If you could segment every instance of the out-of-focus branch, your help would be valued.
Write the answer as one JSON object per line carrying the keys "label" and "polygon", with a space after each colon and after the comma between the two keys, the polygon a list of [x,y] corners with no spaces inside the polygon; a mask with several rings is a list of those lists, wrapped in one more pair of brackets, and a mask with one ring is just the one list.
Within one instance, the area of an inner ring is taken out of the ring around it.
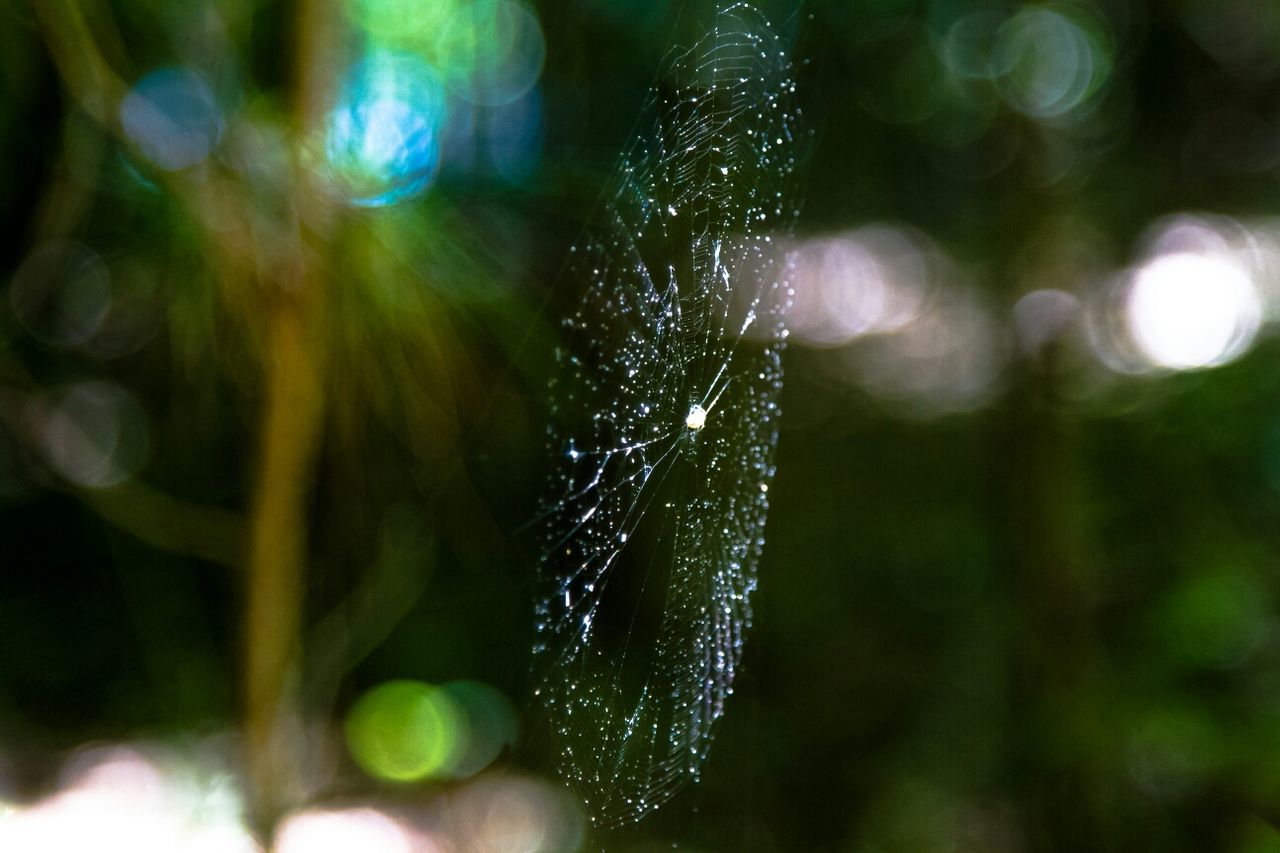
{"label": "out-of-focus branch", "polygon": [[103,491],[81,491],[77,493],[83,503],[112,525],[157,548],[191,556],[237,569],[243,565],[244,518],[233,511],[185,502],[137,481],[131,481]]}
{"label": "out-of-focus branch", "polygon": [[340,46],[342,13],[333,0],[300,0],[298,4],[298,40],[296,44],[295,69],[294,116],[300,138],[307,139],[321,126],[328,107],[336,73],[335,62]]}
{"label": "out-of-focus branch", "polygon": [[311,663],[308,668],[310,695],[321,708],[330,704],[342,679],[348,671],[374,651],[415,606],[426,588],[430,573],[422,568],[430,564],[435,543],[431,537],[416,536],[405,541],[395,530],[384,530],[382,549],[374,565],[345,600],[316,622],[307,637]]}
{"label": "out-of-focus branch", "polygon": [[95,119],[109,128],[115,128],[116,106],[127,91],[126,86],[106,61],[84,15],[81,5],[73,0],[39,0],[33,3],[50,52],[68,89],[82,107]]}
{"label": "out-of-focus branch", "polygon": [[[243,566],[244,518],[239,514],[229,510],[181,500],[135,479],[104,490],[81,489],[74,492],[82,503],[112,525],[157,548],[191,556],[233,568]],[[26,399],[38,390],[29,372],[0,345],[0,380],[13,386],[11,395],[0,385],[0,418],[10,421],[15,434],[22,435],[23,431],[16,421]]]}

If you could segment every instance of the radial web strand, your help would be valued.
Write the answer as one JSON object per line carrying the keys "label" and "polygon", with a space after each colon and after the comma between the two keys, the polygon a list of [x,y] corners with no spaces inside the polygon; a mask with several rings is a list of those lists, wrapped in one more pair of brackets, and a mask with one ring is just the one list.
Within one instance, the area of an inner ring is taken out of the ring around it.
{"label": "radial web strand", "polygon": [[640,820],[698,775],[739,668],[764,534],[777,433],[787,265],[778,242],[794,222],[797,121],[792,69],[783,44],[760,13],[744,2],[720,9],[698,45],[669,53],[637,127],[583,239],[570,251],[569,279],[585,289],[564,326],[557,374],[548,388],[554,417],[547,443],[558,464],[540,517],[541,548],[535,653],[539,695],[552,725],[560,770],[585,800],[597,824],[612,826]]}

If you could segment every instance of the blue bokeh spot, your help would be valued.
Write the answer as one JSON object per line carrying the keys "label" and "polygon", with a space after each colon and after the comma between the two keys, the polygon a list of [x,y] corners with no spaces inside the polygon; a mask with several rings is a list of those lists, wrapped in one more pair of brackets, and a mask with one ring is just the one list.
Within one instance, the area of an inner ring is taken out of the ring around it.
{"label": "blue bokeh spot", "polygon": [[167,171],[177,171],[189,168],[204,161],[220,141],[223,123],[221,111],[210,86],[202,76],[188,68],[168,67],[151,72],[140,79],[121,102],[119,113],[122,129],[139,151],[158,168]]}
{"label": "blue bokeh spot", "polygon": [[420,195],[431,183],[439,165],[441,135],[446,113],[445,100],[439,78],[428,64],[413,55],[380,52],[371,54],[351,69],[341,89],[338,104],[329,115],[326,130],[326,157],[337,190],[352,205],[373,207],[390,205]]}

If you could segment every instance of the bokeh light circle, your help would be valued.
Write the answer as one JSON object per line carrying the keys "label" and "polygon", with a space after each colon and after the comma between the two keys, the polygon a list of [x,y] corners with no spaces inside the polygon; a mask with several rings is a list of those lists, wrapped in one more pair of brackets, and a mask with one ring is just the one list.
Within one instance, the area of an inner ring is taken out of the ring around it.
{"label": "bokeh light circle", "polygon": [[1003,22],[999,14],[992,11],[972,12],[954,21],[948,29],[940,44],[940,55],[950,74],[957,78],[967,80],[988,80],[992,74],[992,49]]}
{"label": "bokeh light circle", "polygon": [[1052,288],[1032,290],[1019,298],[1013,309],[1014,328],[1020,348],[1027,354],[1035,354],[1044,346],[1054,341],[1078,319],[1082,309],[1079,299],[1071,293]]}
{"label": "bokeh light circle", "polygon": [[447,110],[439,79],[429,64],[408,53],[375,52],[356,65],[348,74],[340,92],[339,104],[329,114],[324,148],[333,183],[340,195],[353,205],[375,207],[390,205],[420,194],[429,186],[438,168],[442,130]]}
{"label": "bokeh light circle", "polygon": [[124,482],[140,470],[149,452],[148,427],[146,415],[138,401],[119,385],[100,381],[85,381],[33,399],[24,414],[25,424],[50,467],[65,480],[84,488],[107,488]]}
{"label": "bokeh light circle", "polygon": [[1026,9],[1013,16],[1001,27],[994,46],[993,67],[1000,76],[1001,89],[1010,106],[1027,116],[1039,119],[1051,119],[1063,116],[1080,107],[1099,89],[1109,76],[1113,62],[1108,38],[1101,29],[1065,8],[1040,7]]}
{"label": "bokeh light circle", "polygon": [[372,808],[362,807],[331,811],[310,810],[290,815],[280,826],[274,848],[275,853],[345,853],[359,851],[382,853],[417,853],[421,849],[409,829],[390,816]]}
{"label": "bokeh light circle", "polygon": [[541,25],[534,13],[523,5],[507,0],[477,0],[460,7],[447,24],[441,39],[440,62],[450,86],[463,98],[479,105],[496,106],[513,102],[533,88],[540,76],[545,59],[546,47]]}
{"label": "bokeh light circle", "polygon": [[374,777],[399,782],[412,782],[447,772],[459,746],[466,738],[466,721],[446,692],[422,682],[403,680],[385,683],[370,690],[359,699],[347,717],[345,731],[350,754],[364,770]]}
{"label": "bokeh light circle", "polygon": [[928,299],[936,272],[931,248],[923,237],[907,229],[884,225],[869,225],[843,234],[806,241],[798,246],[792,258],[793,299],[788,316],[793,333],[799,341],[816,346],[841,346],[863,335],[893,333],[916,319]]}
{"label": "bokeh light circle", "polygon": [[166,171],[180,171],[202,163],[219,143],[223,128],[222,114],[210,85],[200,74],[188,68],[170,67],[156,70],[141,78],[121,102],[119,116],[124,133],[143,155],[157,167]]}
{"label": "bokeh light circle", "polygon": [[585,817],[575,799],[564,789],[535,778],[506,774],[486,774],[461,789],[453,804],[452,818],[456,837],[468,839],[466,849],[492,851],[572,851],[582,849],[586,826]]}
{"label": "bokeh light circle", "polygon": [[81,244],[71,241],[51,241],[38,247],[23,262],[10,283],[9,298],[16,318],[29,335],[43,343],[63,347],[80,345],[89,340],[102,325],[111,305],[112,289],[108,269],[96,253]]}
{"label": "bokeh light circle", "polygon": [[458,737],[457,748],[451,757],[448,768],[449,775],[460,778],[471,776],[486,768],[509,746],[513,745],[519,728],[516,713],[507,697],[495,687],[476,681],[453,681],[442,686],[441,690],[465,718],[465,737]]}
{"label": "bokeh light circle", "polygon": [[79,749],[60,771],[57,789],[39,801],[10,806],[0,805],[0,849],[20,853],[215,853],[263,853],[261,848],[241,822],[242,805],[229,772],[208,764],[148,747],[141,750],[122,744]]}
{"label": "bokeh light circle", "polygon": [[1224,257],[1182,252],[1157,257],[1136,272],[1127,295],[1127,321],[1136,344],[1155,365],[1175,369],[1192,369],[1219,365],[1239,355],[1253,340],[1261,321],[1261,306],[1254,284],[1244,269]]}

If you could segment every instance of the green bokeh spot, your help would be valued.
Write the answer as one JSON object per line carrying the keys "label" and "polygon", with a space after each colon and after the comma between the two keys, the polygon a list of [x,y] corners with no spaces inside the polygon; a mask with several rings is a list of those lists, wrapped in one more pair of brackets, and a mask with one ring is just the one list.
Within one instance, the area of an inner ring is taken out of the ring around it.
{"label": "green bokeh spot", "polygon": [[401,46],[421,40],[429,40],[441,30],[458,11],[462,4],[454,0],[353,0],[347,0],[348,13],[353,21],[362,27],[370,37],[380,44]]}
{"label": "green bokeh spot", "polygon": [[351,755],[365,771],[374,777],[399,782],[410,782],[427,778],[447,770],[461,740],[465,740],[464,723],[446,694],[433,686],[408,680],[385,683],[368,691],[357,702],[346,719],[346,738]]}
{"label": "green bokeh spot", "polygon": [[1268,610],[1265,591],[1247,572],[1236,570],[1215,570],[1186,579],[1171,591],[1164,602],[1161,615],[1163,643],[1169,648],[1178,650],[1185,661],[1193,664],[1217,667],[1229,667],[1240,663],[1256,646],[1264,633]]}

